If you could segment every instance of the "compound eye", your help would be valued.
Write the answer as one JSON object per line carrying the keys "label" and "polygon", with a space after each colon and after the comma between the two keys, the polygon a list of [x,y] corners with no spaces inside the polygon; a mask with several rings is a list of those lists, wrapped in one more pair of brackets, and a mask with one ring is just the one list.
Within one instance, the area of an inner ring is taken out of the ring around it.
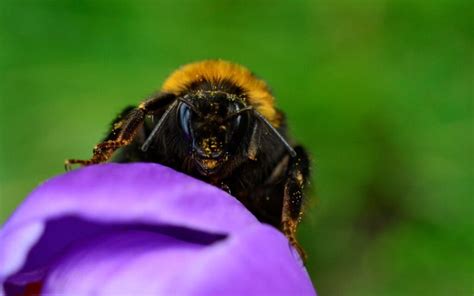
{"label": "compound eye", "polygon": [[248,129],[249,128],[248,123],[249,122],[248,113],[243,113],[231,118],[228,124],[229,130],[227,134],[227,142],[233,142],[236,146],[242,139],[242,138]]}
{"label": "compound eye", "polygon": [[185,135],[188,139],[191,138],[191,118],[192,112],[189,106],[184,103],[181,103],[179,109],[178,113],[180,125]]}
{"label": "compound eye", "polygon": [[231,128],[232,132],[234,132],[238,131],[241,124],[242,116],[243,115],[238,115],[234,117],[231,122]]}

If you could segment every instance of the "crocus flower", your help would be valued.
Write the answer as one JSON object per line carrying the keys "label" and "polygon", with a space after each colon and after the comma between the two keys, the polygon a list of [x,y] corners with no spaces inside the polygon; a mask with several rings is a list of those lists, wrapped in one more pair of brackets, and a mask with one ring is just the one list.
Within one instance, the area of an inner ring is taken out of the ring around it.
{"label": "crocus flower", "polygon": [[163,166],[155,164],[134,163],[130,164],[104,164],[76,170],[49,180],[37,188],[21,205],[0,230],[0,284],[4,294],[13,295],[35,292],[62,295],[316,295],[306,270],[284,236],[272,227],[261,223],[234,198],[217,188]]}

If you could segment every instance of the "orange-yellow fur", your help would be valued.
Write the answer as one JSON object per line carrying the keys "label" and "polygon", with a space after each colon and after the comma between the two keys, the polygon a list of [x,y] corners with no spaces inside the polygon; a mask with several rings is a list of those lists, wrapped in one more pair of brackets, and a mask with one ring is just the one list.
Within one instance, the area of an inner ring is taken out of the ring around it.
{"label": "orange-yellow fur", "polygon": [[208,60],[189,64],[183,66],[171,74],[162,86],[162,91],[178,94],[182,92],[192,81],[207,80],[213,83],[223,79],[227,79],[243,89],[247,95],[248,102],[261,114],[277,128],[280,124],[281,119],[279,113],[275,110],[273,97],[265,82],[255,77],[249,70],[242,66],[221,60]]}

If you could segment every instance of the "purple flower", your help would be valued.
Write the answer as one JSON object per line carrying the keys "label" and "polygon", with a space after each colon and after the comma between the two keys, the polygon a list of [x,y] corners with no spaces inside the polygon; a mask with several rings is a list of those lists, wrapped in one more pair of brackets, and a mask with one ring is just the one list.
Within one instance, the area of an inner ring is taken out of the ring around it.
{"label": "purple flower", "polygon": [[98,165],[74,171],[54,178],[37,188],[9,219],[0,231],[0,284],[4,294],[21,294],[33,289],[45,294],[82,295],[171,295],[316,295],[306,271],[282,234],[272,227],[262,224],[235,199],[219,189],[160,165],[135,163]]}

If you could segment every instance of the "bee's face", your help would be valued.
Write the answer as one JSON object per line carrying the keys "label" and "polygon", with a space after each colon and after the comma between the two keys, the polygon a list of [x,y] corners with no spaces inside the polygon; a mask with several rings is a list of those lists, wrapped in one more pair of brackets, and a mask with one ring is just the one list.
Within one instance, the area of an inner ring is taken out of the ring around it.
{"label": "bee's face", "polygon": [[184,102],[181,102],[178,108],[178,118],[183,136],[188,144],[189,150],[197,168],[200,173],[207,176],[217,173],[226,162],[235,155],[242,143],[242,139],[245,133],[248,129],[249,119],[248,111],[239,113],[246,106],[242,101],[233,97],[229,97],[228,94],[220,92],[206,92],[194,95],[187,95]]}

